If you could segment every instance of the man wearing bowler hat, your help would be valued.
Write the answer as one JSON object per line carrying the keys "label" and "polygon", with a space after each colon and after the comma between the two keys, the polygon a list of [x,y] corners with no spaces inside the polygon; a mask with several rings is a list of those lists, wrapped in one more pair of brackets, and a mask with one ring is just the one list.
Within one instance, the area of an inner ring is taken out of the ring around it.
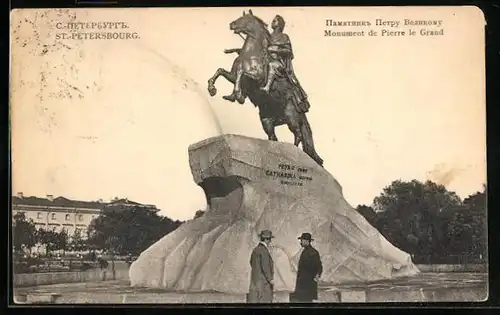
{"label": "man wearing bowler hat", "polygon": [[268,247],[271,243],[271,239],[274,238],[271,231],[267,230],[264,230],[259,233],[260,243],[253,249],[250,260],[251,270],[251,275],[249,293],[247,296],[247,302],[252,303],[271,303],[273,299],[274,280],[274,267],[272,258]]}
{"label": "man wearing bowler hat", "polygon": [[322,264],[319,253],[316,249],[312,247],[311,243],[313,240],[311,233],[304,233],[298,238],[300,241],[300,245],[304,248],[299,259],[298,266],[295,291],[291,296],[290,302],[311,302],[318,299],[318,282],[323,270]]}

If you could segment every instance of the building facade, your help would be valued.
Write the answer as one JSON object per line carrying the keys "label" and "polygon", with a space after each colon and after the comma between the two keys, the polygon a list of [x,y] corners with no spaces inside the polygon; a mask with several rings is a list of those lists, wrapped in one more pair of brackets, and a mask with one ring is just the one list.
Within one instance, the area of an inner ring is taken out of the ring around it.
{"label": "building facade", "polygon": [[71,200],[64,197],[59,197],[55,198],[51,195],[47,195],[46,198],[34,197],[26,197],[21,192],[12,198],[12,216],[20,212],[24,212],[27,219],[32,219],[37,229],[53,230],[59,232],[65,229],[69,236],[74,235],[78,231],[82,238],[86,238],[89,227],[92,221],[100,215],[104,209],[118,206],[126,208],[132,206],[152,210],[156,212],[160,210],[153,205],[146,205],[123,199],[115,198],[112,202],[106,203],[101,200],[97,201],[81,201]]}

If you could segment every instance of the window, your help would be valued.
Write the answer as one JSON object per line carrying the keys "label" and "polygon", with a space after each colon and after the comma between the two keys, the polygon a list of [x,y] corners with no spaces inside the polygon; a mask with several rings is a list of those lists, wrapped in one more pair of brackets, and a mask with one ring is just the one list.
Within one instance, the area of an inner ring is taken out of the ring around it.
{"label": "window", "polygon": [[78,219],[79,221],[83,221],[83,215],[79,214],[81,215],[78,215]]}
{"label": "window", "polygon": [[70,220],[70,214],[66,214],[65,216],[65,220],[68,221]]}
{"label": "window", "polygon": [[56,214],[54,213],[51,214],[51,219],[54,220],[56,220]]}
{"label": "window", "polygon": [[42,214],[43,213],[39,212],[37,214],[37,219],[41,219],[42,218]]}

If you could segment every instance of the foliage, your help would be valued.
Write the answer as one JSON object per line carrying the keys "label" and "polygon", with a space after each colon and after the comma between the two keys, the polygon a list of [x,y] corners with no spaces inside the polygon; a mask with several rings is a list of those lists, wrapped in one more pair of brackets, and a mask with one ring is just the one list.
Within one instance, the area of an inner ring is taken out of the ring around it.
{"label": "foliage", "polygon": [[448,191],[444,186],[428,181],[424,183],[414,180],[407,182],[396,180],[384,189],[380,196],[374,199],[373,208],[364,205],[358,206],[357,210],[392,243],[397,247],[413,255],[415,262],[428,263],[463,263],[464,261],[450,261],[457,257],[465,257],[469,260],[483,260],[486,253],[486,195],[485,191],[471,195],[463,201],[453,192]]}
{"label": "foliage", "polygon": [[359,205],[356,209],[371,225],[376,226],[377,222],[377,215],[375,211],[374,211],[372,207],[364,205]]}
{"label": "foliage", "polygon": [[487,251],[487,225],[486,202],[486,190],[476,193],[464,199],[462,209],[449,214],[450,218],[450,222],[448,226],[448,245],[451,251],[458,253],[469,253],[475,256],[485,256]]}
{"label": "foliage", "polygon": [[138,207],[133,207],[118,206],[105,209],[101,215],[92,221],[89,227],[89,244],[98,249],[110,250],[119,254],[126,254],[130,253],[135,255],[140,253],[162,237],[176,229],[182,222],[172,220],[167,217],[160,216],[155,212],[151,210]]}
{"label": "foliage", "polygon": [[53,251],[57,250],[61,250],[65,251],[69,249],[69,237],[66,230],[63,229],[62,231],[58,232],[53,229],[51,230],[41,229],[37,231],[39,243],[46,246],[47,254]]}
{"label": "foliage", "polygon": [[19,252],[26,249],[31,250],[31,248],[35,246],[37,242],[37,237],[36,228],[35,224],[32,219],[27,219],[24,212],[18,212],[13,216],[13,220],[14,218],[12,233],[13,231],[13,244],[14,250]]}
{"label": "foliage", "polygon": [[80,229],[75,229],[74,233],[71,236],[70,242],[69,244],[69,248],[74,251],[83,251],[87,249],[86,243],[87,243],[85,239],[83,239],[82,234]]}
{"label": "foliage", "polygon": [[203,210],[200,210],[196,211],[196,212],[193,219],[196,219],[204,215],[205,211]]}
{"label": "foliage", "polygon": [[69,249],[69,236],[67,232],[67,230],[63,229],[60,232],[56,233],[56,249],[59,250],[63,250],[63,252]]}
{"label": "foliage", "polygon": [[57,250],[58,248],[59,237],[57,232],[54,230],[39,229],[37,234],[40,242],[43,246],[44,244],[48,255],[51,251]]}

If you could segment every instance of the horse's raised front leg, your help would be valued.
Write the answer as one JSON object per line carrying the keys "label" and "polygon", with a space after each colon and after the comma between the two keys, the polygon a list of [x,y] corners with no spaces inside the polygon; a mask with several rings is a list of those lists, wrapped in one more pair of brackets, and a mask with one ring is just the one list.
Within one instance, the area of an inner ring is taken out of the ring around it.
{"label": "horse's raised front leg", "polygon": [[227,71],[223,68],[219,68],[215,73],[208,81],[208,89],[209,93],[211,96],[215,96],[217,92],[215,85],[216,80],[221,76],[222,76],[231,83],[235,85],[236,79],[236,77],[234,73]]}
{"label": "horse's raised front leg", "polygon": [[245,100],[241,88],[241,81],[243,74],[243,69],[239,66],[236,71],[234,86],[233,91],[230,95],[224,96],[223,95],[223,99],[233,102],[236,100],[241,104],[243,104]]}

